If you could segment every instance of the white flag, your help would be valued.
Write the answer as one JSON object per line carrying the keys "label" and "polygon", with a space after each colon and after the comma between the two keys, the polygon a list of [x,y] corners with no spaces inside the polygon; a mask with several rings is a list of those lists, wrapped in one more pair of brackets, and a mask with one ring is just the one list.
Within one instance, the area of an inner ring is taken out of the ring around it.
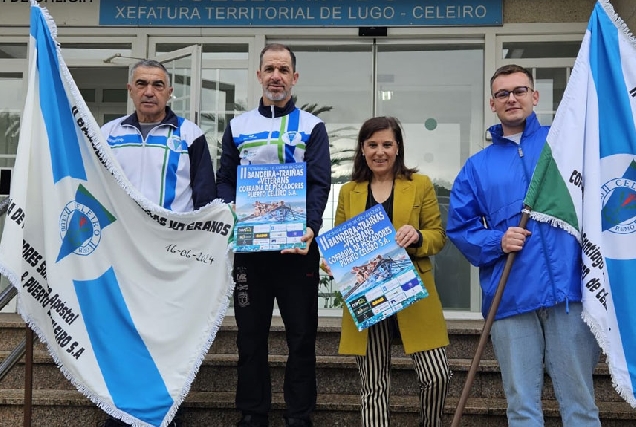
{"label": "white flag", "polygon": [[577,237],[581,245],[583,263],[582,286],[584,317],[607,357],[613,383],[617,391],[632,407],[636,407],[636,264],[636,41],[607,1],[598,1],[594,9],[568,84],[531,182],[525,202],[532,209],[531,217],[564,228]]}
{"label": "white flag", "polygon": [[18,290],[18,311],[44,342],[65,376],[84,394],[107,412],[133,426],[167,426],[185,397],[222,321],[232,293],[231,264],[227,249],[235,219],[229,207],[218,200],[197,212],[173,213],[150,203],[131,186],[115,161],[62,58],[56,40],[56,28],[48,13],[33,2],[31,8],[28,89],[10,195],[11,199],[0,246],[0,270]]}

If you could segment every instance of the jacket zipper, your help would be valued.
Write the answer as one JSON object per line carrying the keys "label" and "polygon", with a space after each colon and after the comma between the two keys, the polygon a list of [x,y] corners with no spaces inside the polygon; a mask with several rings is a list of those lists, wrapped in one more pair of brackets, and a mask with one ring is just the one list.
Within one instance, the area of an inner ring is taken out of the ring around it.
{"label": "jacket zipper", "polygon": [[273,130],[275,123],[275,106],[273,105],[270,106],[271,111],[270,130],[268,134],[268,140],[267,145],[270,145],[271,143],[271,138]]}

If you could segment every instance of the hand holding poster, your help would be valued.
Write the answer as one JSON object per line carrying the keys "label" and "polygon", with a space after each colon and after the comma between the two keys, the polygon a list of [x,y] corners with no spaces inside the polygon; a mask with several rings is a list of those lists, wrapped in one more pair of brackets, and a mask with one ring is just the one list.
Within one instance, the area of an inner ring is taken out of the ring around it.
{"label": "hand holding poster", "polygon": [[291,163],[287,164],[251,165],[242,165],[238,167],[236,204],[237,224],[235,231],[235,252],[278,251],[289,248],[305,248],[306,243],[301,241],[306,229],[306,170],[305,163]]}
{"label": "hand holding poster", "polygon": [[395,230],[382,206],[378,204],[370,209],[356,216],[323,234],[318,236],[317,243],[334,277],[358,330],[363,330],[396,313],[420,299],[429,296],[405,249],[398,246],[395,240]]}

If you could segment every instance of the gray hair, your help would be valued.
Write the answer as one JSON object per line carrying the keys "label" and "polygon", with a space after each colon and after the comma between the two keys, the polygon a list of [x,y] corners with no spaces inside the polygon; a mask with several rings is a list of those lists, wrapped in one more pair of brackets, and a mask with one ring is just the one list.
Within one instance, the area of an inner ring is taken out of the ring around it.
{"label": "gray hair", "polygon": [[171,86],[170,79],[170,75],[165,67],[161,62],[151,59],[144,59],[137,62],[131,69],[130,73],[129,80],[132,80],[132,77],[136,69],[140,67],[151,68],[159,68],[165,73],[167,81],[168,86]]}

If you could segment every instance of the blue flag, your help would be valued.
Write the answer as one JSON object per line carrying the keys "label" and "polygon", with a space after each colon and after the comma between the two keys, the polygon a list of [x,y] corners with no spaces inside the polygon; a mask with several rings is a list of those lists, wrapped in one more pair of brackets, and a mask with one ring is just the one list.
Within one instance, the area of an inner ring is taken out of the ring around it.
{"label": "blue flag", "polygon": [[567,87],[531,182],[525,202],[532,209],[531,217],[561,227],[576,236],[580,242],[583,263],[582,280],[584,319],[596,337],[607,358],[614,386],[618,392],[632,407],[636,407],[636,293],[633,288],[636,275],[636,40],[607,1],[598,1],[594,9]]}

